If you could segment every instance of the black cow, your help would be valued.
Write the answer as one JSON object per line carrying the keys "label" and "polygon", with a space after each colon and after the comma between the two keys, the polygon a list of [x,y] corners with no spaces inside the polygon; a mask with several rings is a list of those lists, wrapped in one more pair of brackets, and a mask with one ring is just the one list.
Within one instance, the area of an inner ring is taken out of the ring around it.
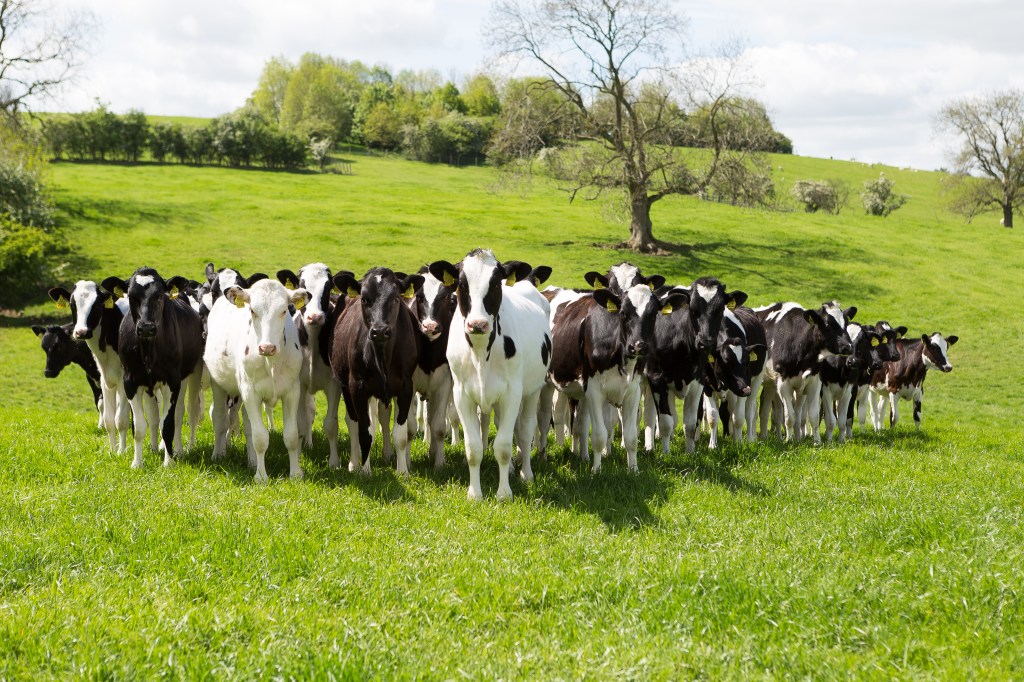
{"label": "black cow", "polygon": [[[881,368],[883,361],[880,350],[885,348],[883,334],[879,334],[874,328],[851,323],[846,328],[851,340],[853,349],[851,354],[846,356],[831,355],[823,359],[820,366],[821,388],[821,404],[825,421],[826,442],[831,442],[836,425],[839,425],[839,442],[844,442],[851,435],[847,428],[847,416],[851,411],[853,398],[860,385],[867,383],[871,373]],[[895,338],[895,332],[885,332]]]}
{"label": "black cow", "polygon": [[[870,401],[870,391],[871,377],[878,368],[867,368],[858,377],[848,409],[846,424],[846,436],[851,437],[855,409],[861,427],[865,427],[867,407]],[[881,336],[881,345],[877,348],[878,357],[883,363],[896,361],[900,359],[900,353],[897,343],[907,332],[907,327],[903,326],[893,327],[888,321],[880,320],[872,328]]]}
{"label": "black cow", "polygon": [[99,427],[103,428],[102,413],[102,397],[100,373],[94,357],[84,341],[73,339],[71,335],[74,328],[74,322],[61,326],[55,325],[45,326],[33,325],[31,329],[40,340],[42,349],[47,357],[44,372],[45,378],[56,378],[64,368],[73,363],[81,367],[86,377],[94,398],[94,404],[100,413]]}
{"label": "black cow", "polygon": [[872,374],[870,389],[873,425],[876,431],[881,430],[886,395],[889,399],[890,426],[894,428],[899,419],[898,404],[900,399],[913,401],[915,427],[920,428],[924,381],[929,369],[936,369],[944,373],[950,372],[953,368],[948,356],[948,348],[958,341],[958,337],[954,335],[943,337],[939,332],[913,340],[901,339],[897,341],[897,348],[900,354],[899,360],[885,363],[884,367]]}
{"label": "black cow", "polygon": [[660,435],[664,452],[668,453],[676,419],[675,398],[680,396],[684,401],[684,415],[683,420],[686,452],[693,452],[700,404],[706,379],[707,358],[716,345],[725,310],[742,304],[748,296],[742,291],[726,292],[725,286],[715,278],[700,278],[688,288],[659,289],[657,293],[664,300],[671,290],[687,294],[689,303],[668,315],[660,315],[656,318],[654,347],[645,365],[645,372],[650,394],[645,396],[645,447],[650,450],[654,447],[655,423]]}
{"label": "black cow", "polygon": [[711,431],[709,447],[715,448],[717,444],[717,423],[720,415],[724,434],[733,436],[735,442],[741,442],[746,424],[749,442],[753,442],[756,438],[754,419],[758,394],[763,381],[767,347],[763,326],[749,308],[738,306],[731,310],[727,309],[724,314],[716,346],[709,356],[710,366],[706,371],[708,383],[705,389],[705,418]]}
{"label": "black cow", "polygon": [[[351,445],[350,472],[360,468],[364,474],[370,474],[370,452],[373,435],[370,429],[369,401],[374,397],[384,405],[396,402],[394,439],[397,455],[397,472],[402,475],[408,475],[409,459],[408,419],[414,391],[412,378],[418,359],[420,344],[415,316],[402,299],[412,299],[423,284],[423,276],[392,272],[388,268],[379,267],[370,269],[359,282],[347,273],[336,275],[332,281],[350,300],[337,320],[331,349],[331,369],[339,381],[346,408]],[[382,430],[390,428],[389,424],[381,423]]]}
{"label": "black cow", "polygon": [[108,291],[125,291],[128,297],[130,314],[122,319],[118,352],[124,371],[124,390],[133,407],[135,448],[134,468],[143,466],[142,447],[146,426],[143,416],[143,391],[154,397],[159,393],[165,400],[161,429],[165,467],[171,463],[171,456],[181,450],[181,421],[184,404],[178,401],[183,382],[190,378],[196,384],[189,389],[199,391],[201,372],[199,365],[203,352],[202,323],[198,315],[180,293],[189,282],[186,278],[177,276],[165,281],[154,268],[145,267],[137,269],[127,282],[114,276],[104,280],[103,287]]}
{"label": "black cow", "polygon": [[774,409],[777,426],[780,411],[784,412],[786,435],[790,440],[802,438],[809,416],[812,426],[812,436],[816,444],[820,444],[820,405],[821,383],[819,374],[821,361],[830,355],[849,355],[854,350],[845,326],[856,314],[855,306],[843,310],[837,302],[831,301],[814,310],[808,310],[795,303],[777,303],[754,311],[764,325],[768,342],[768,377],[762,393],[760,418],[762,435],[766,434],[769,415]]}

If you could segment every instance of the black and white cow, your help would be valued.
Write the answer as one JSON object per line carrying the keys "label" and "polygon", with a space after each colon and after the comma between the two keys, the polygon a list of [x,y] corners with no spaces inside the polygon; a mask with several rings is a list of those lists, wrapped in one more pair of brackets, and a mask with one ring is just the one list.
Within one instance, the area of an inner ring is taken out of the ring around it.
{"label": "black and white cow", "polygon": [[606,274],[602,274],[595,271],[585,272],[584,279],[594,289],[607,289],[617,296],[622,296],[636,285],[646,285],[653,291],[658,289],[665,284],[665,278],[660,275],[644,276],[637,267],[627,262],[623,262],[617,265],[611,266]]}
{"label": "black and white cow", "polygon": [[[870,399],[870,386],[872,376],[875,370],[868,369],[859,376],[856,388],[848,409],[846,430],[847,437],[851,437],[855,410],[861,427],[865,427],[867,410]],[[882,342],[878,349],[878,356],[883,363],[896,361],[900,359],[900,353],[897,343],[908,332],[907,327],[901,326],[893,327],[888,321],[880,320],[875,324],[874,329],[882,337]]]}
{"label": "black and white cow", "polygon": [[330,368],[331,340],[337,318],[343,310],[347,297],[340,295],[333,282],[333,274],[329,267],[321,262],[303,265],[296,274],[290,270],[279,270],[277,279],[289,289],[305,289],[311,298],[304,308],[295,312],[294,319],[303,353],[303,364],[299,375],[300,389],[298,424],[299,432],[308,447],[312,446],[312,427],[315,416],[315,394],[323,390],[327,401],[327,409],[321,426],[329,444],[329,467],[335,469],[340,466],[338,451],[339,411],[341,396],[341,385]]}
{"label": "black and white cow", "polygon": [[495,410],[498,428],[493,447],[499,467],[498,500],[512,498],[509,476],[514,430],[523,481],[533,480],[530,457],[536,430],[538,406],[551,356],[551,340],[547,312],[538,300],[540,293],[515,284],[508,286],[506,281],[513,277],[517,283],[527,278],[532,270],[528,264],[516,261],[500,263],[490,250],[475,249],[456,266],[444,260],[430,264],[430,272],[448,286],[456,283],[457,303],[449,336],[447,355],[453,378],[454,399],[462,427],[470,476],[468,498],[481,500],[480,466],[487,439],[480,423]]}
{"label": "black and white cow", "polygon": [[300,442],[297,423],[300,409],[300,387],[299,376],[303,358],[295,323],[289,312],[290,305],[301,309],[310,296],[302,287],[291,291],[275,280],[260,279],[247,288],[230,285],[213,305],[208,321],[208,331],[204,359],[211,377],[215,440],[213,459],[225,456],[229,424],[227,414],[229,398],[240,398],[247,417],[245,421],[247,448],[250,465],[255,468],[255,480],[260,483],[268,481],[264,458],[269,444],[269,433],[263,419],[264,409],[269,415],[278,401],[282,403],[283,435],[290,461],[290,477],[297,478],[304,476],[299,462]]}
{"label": "black and white cow", "polygon": [[72,338],[74,323],[61,326],[55,325],[44,326],[34,325],[31,328],[34,334],[40,339],[41,347],[47,357],[43,375],[47,378],[56,378],[64,368],[73,363],[81,367],[86,377],[94,399],[94,403],[99,413],[99,427],[103,428],[103,415],[101,381],[100,373],[94,357],[84,341]]}
{"label": "black and white cow", "polygon": [[762,393],[760,418],[762,435],[767,433],[769,415],[774,409],[777,418],[780,410],[784,415],[787,439],[794,440],[804,437],[804,426],[809,419],[812,425],[811,434],[816,444],[820,444],[820,407],[821,393],[820,362],[829,355],[850,355],[853,349],[845,326],[857,312],[855,307],[844,309],[834,300],[813,311],[794,303],[778,303],[755,309],[755,313],[764,325],[768,342],[767,380]]}
{"label": "black and white cow", "polygon": [[763,327],[749,308],[738,306],[725,310],[716,346],[709,355],[710,366],[707,372],[707,386],[705,390],[704,411],[710,434],[709,448],[717,448],[717,424],[719,417],[723,416],[723,430],[726,435],[731,434],[735,442],[742,442],[745,426],[749,442],[756,440],[755,420],[757,399],[763,381],[767,347]]}
{"label": "black and white cow", "polygon": [[122,291],[127,294],[130,314],[122,319],[119,334],[118,352],[124,371],[124,390],[133,407],[135,454],[132,466],[136,468],[143,466],[143,443],[147,421],[143,416],[143,392],[162,400],[159,420],[150,420],[150,428],[155,430],[159,422],[164,452],[164,466],[172,463],[172,455],[181,452],[181,425],[184,403],[178,399],[186,379],[196,384],[189,390],[200,390],[203,346],[202,325],[198,315],[180,293],[189,281],[178,275],[165,281],[154,268],[144,267],[136,270],[127,282],[114,276],[104,280],[103,287],[112,294]]}
{"label": "black and white cow", "polygon": [[821,402],[825,423],[825,441],[831,443],[837,423],[839,426],[838,440],[842,443],[851,435],[847,429],[847,418],[853,397],[858,387],[871,373],[881,368],[883,363],[879,350],[883,347],[883,336],[870,327],[866,327],[855,323],[848,323],[846,329],[852,344],[852,353],[847,356],[839,356],[835,355],[824,358],[820,364],[821,390]]}
{"label": "black and white cow", "polygon": [[[616,295],[611,287],[597,289],[557,308],[552,316],[552,356],[548,378],[558,390],[579,403],[577,437],[583,454],[587,452],[588,425],[591,431],[594,448],[593,473],[600,470],[602,457],[607,455],[610,427],[606,420],[605,405],[610,404],[618,409],[622,425],[622,435],[629,470],[637,471],[638,423],[643,361],[654,341],[655,319],[660,314],[667,315],[687,302],[688,294],[670,291],[663,299],[654,293],[646,281],[638,282],[624,290],[623,295]],[[542,423],[541,434],[546,439],[546,424]]]}
{"label": "black and white cow", "polygon": [[71,334],[74,339],[85,341],[95,360],[99,371],[103,410],[102,415],[103,426],[107,433],[111,450],[117,452],[126,451],[129,415],[129,404],[123,385],[123,369],[118,353],[118,347],[121,323],[129,309],[127,300],[104,290],[94,282],[86,280],[76,282],[72,292],[58,286],[49,290],[49,295],[59,309],[71,309],[73,329]]}
{"label": "black and white cow", "polygon": [[896,341],[900,356],[899,360],[885,363],[883,368],[873,373],[870,386],[871,396],[872,423],[876,431],[881,430],[887,397],[889,409],[890,426],[895,427],[899,420],[898,404],[900,399],[913,401],[915,427],[920,428],[925,377],[930,368],[946,373],[953,370],[948,354],[948,349],[959,340],[955,335],[943,337],[939,332],[913,340],[903,339]]}
{"label": "black and white cow", "polygon": [[[412,300],[425,281],[421,275],[407,275],[382,267],[371,268],[359,281],[347,272],[335,275],[333,282],[350,299],[337,319],[333,337],[330,362],[335,377],[339,380],[347,412],[346,419],[350,436],[351,454],[349,470],[370,474],[370,454],[373,438],[370,416],[370,399],[376,399],[389,413],[392,400],[395,405],[395,426],[393,433],[399,475],[408,476],[410,464],[410,447],[407,423],[414,393],[413,380],[420,349],[415,316],[403,299]],[[380,423],[382,429],[390,429],[390,423]]]}
{"label": "black and white cow", "polygon": [[725,310],[742,304],[748,296],[742,291],[726,292],[725,286],[717,279],[707,277],[696,280],[689,288],[677,287],[659,289],[657,294],[664,299],[672,291],[688,294],[689,303],[668,315],[660,315],[656,317],[654,349],[646,361],[645,370],[649,394],[645,394],[645,448],[653,450],[656,430],[661,439],[663,451],[668,454],[676,419],[675,398],[684,399],[684,414],[683,419],[686,453],[694,451],[699,409],[702,399],[708,357],[716,346]]}

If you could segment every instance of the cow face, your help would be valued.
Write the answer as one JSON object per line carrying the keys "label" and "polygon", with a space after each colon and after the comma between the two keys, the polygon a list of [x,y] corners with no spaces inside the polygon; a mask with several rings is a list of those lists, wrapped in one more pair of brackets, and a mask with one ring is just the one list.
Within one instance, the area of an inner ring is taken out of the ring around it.
{"label": "cow face", "polygon": [[104,308],[113,307],[117,296],[113,296],[92,281],[83,280],[76,283],[74,289],[70,292],[63,288],[54,288],[49,290],[49,295],[59,308],[70,306],[72,317],[73,326],[72,336],[76,339],[90,339],[100,323]]}
{"label": "cow face", "polygon": [[172,298],[178,298],[188,285],[188,279],[178,276],[165,281],[154,268],[143,267],[138,269],[127,282],[115,277],[104,279],[103,286],[108,292],[115,293],[123,290],[127,293],[130,314],[135,325],[136,334],[140,340],[151,340],[157,336],[163,316],[163,311],[166,301]]}
{"label": "cow face", "polygon": [[254,332],[257,338],[258,350],[261,356],[273,357],[285,343],[285,333],[289,318],[289,307],[303,308],[310,299],[309,293],[304,289],[289,290],[275,280],[262,279],[246,289],[236,286],[229,287],[224,293],[228,301],[241,308],[248,307]]}
{"label": "cow face", "polygon": [[334,278],[335,285],[348,296],[360,298],[363,322],[368,331],[370,341],[376,346],[380,347],[384,345],[393,337],[403,300],[412,300],[423,284],[423,276],[393,272],[389,268],[377,267],[368,271],[361,280],[357,281],[348,273],[341,273]]}
{"label": "cow face", "polygon": [[427,267],[418,272],[424,279],[422,286],[416,293],[411,306],[419,324],[420,330],[427,339],[432,342],[446,335],[453,316],[456,303],[456,281],[446,286],[444,282],[433,275]]}
{"label": "cow face", "polygon": [[866,368],[873,372],[880,370],[885,362],[883,355],[885,351],[884,337],[873,328],[852,323],[847,325],[847,332],[851,340],[853,351],[847,359],[846,366],[856,372]]}
{"label": "cow face", "polygon": [[[316,263],[303,266],[296,274],[289,270],[279,270],[276,277],[288,290],[305,289],[309,295],[309,301],[303,309],[303,322],[307,327],[316,328],[322,327],[333,308],[339,292],[334,284],[331,270],[324,263]],[[349,271],[341,271],[351,275]]]}
{"label": "cow face", "polygon": [[853,351],[853,346],[846,328],[847,324],[856,313],[856,307],[851,307],[843,310],[836,301],[823,304],[818,310],[804,310],[804,319],[820,333],[824,341],[824,350],[821,356],[836,355],[850,355]]}
{"label": "cow face", "polygon": [[452,282],[457,282],[457,303],[464,320],[464,331],[470,339],[477,337],[488,337],[496,329],[496,318],[500,309],[503,296],[502,286],[506,285],[506,280],[515,281],[527,279],[532,270],[529,264],[518,261],[499,263],[490,250],[477,249],[466,256],[457,268],[444,261],[437,261],[429,266],[430,272],[447,285]]}
{"label": "cow face", "polygon": [[258,281],[269,278],[265,273],[255,273],[247,278],[243,276],[236,270],[229,268],[216,269],[211,261],[206,267],[205,273],[210,287],[210,301],[207,306],[211,310],[213,304],[225,292],[228,287],[235,286],[242,288],[249,288]]}
{"label": "cow face", "polygon": [[688,298],[684,292],[669,291],[662,299],[652,291],[647,284],[638,284],[629,288],[624,296],[618,296],[609,289],[599,289],[594,292],[593,297],[597,305],[617,317],[625,357],[631,360],[647,355],[654,337],[657,314],[668,314],[686,305]]}
{"label": "cow face", "polygon": [[700,278],[689,288],[689,303],[688,307],[691,323],[696,332],[695,344],[699,351],[707,351],[715,348],[725,309],[732,309],[746,301],[747,295],[741,291],[726,292],[723,284],[714,278]]}
{"label": "cow face", "polygon": [[948,347],[954,344],[958,341],[958,336],[952,335],[944,338],[940,333],[936,332],[931,335],[924,335],[921,337],[924,345],[923,352],[923,359],[926,367],[939,370],[948,373],[953,369],[948,357]]}
{"label": "cow face", "polygon": [[40,338],[41,346],[46,356],[46,365],[43,373],[46,378],[55,378],[72,362],[80,342],[74,340],[69,332],[73,329],[73,325],[61,326],[42,326],[34,325],[31,330]]}
{"label": "cow face", "polygon": [[595,289],[607,289],[617,296],[622,296],[624,292],[628,291],[636,285],[647,285],[653,292],[664,285],[666,279],[658,274],[647,277],[643,276],[638,268],[626,262],[610,267],[608,274],[604,275],[594,271],[588,272],[584,275],[584,279]]}
{"label": "cow face", "polygon": [[881,335],[881,345],[878,350],[879,357],[884,362],[893,362],[899,360],[901,356],[899,348],[896,341],[903,338],[907,331],[906,326],[892,327],[887,321],[878,321],[875,326],[875,331]]}
{"label": "cow face", "polygon": [[740,396],[750,396],[751,363],[757,359],[759,353],[764,353],[764,344],[756,344],[748,348],[743,337],[720,334],[717,347],[708,357],[710,367],[707,376],[710,384],[718,390],[728,390]]}

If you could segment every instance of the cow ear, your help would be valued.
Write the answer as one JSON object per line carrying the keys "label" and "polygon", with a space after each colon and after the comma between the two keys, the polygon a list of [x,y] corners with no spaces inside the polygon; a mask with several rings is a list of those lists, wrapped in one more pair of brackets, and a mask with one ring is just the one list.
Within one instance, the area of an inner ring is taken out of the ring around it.
{"label": "cow ear", "polygon": [[597,304],[609,312],[614,313],[618,313],[621,301],[619,297],[605,289],[598,289],[593,292],[593,296]]}
{"label": "cow ear", "polygon": [[552,268],[543,264],[533,269],[527,278],[535,287],[538,287],[548,279],[552,273]]}
{"label": "cow ear", "polygon": [[446,287],[451,287],[455,285],[458,280],[459,274],[457,269],[450,262],[443,260],[439,260],[432,263],[428,266],[429,272]]}
{"label": "cow ear", "polygon": [[946,341],[948,346],[952,346],[953,345],[959,340],[958,336],[954,335],[951,335],[946,337]]}
{"label": "cow ear", "polygon": [[846,321],[852,321],[854,318],[858,310],[856,306],[851,306],[843,311]]}
{"label": "cow ear", "polygon": [[311,297],[308,291],[302,287],[289,291],[289,299],[292,305],[294,305],[296,309],[303,309],[310,299]]}
{"label": "cow ear", "polygon": [[669,291],[667,295],[663,297],[659,297],[661,301],[661,314],[668,315],[675,311],[688,305],[689,298],[688,294],[676,291]]}
{"label": "cow ear", "polygon": [[814,326],[821,326],[824,324],[822,318],[816,311],[812,310],[804,310],[803,316],[809,325]]}
{"label": "cow ear", "polygon": [[908,330],[906,326],[900,326],[895,328],[896,336],[897,339],[902,339]]}
{"label": "cow ear", "polygon": [[57,287],[49,289],[48,294],[51,299],[56,305],[57,308],[63,310],[69,308],[70,298],[70,293],[62,287]]}
{"label": "cow ear", "polygon": [[250,296],[247,290],[235,285],[233,285],[224,291],[225,298],[234,305],[239,308],[243,308],[250,300]]}
{"label": "cow ear", "polygon": [[46,332],[46,328],[42,326],[36,325],[32,325],[31,329],[36,336],[40,337]]}
{"label": "cow ear", "polygon": [[347,272],[343,272],[334,276],[332,280],[335,286],[349,298],[355,298],[360,295],[361,287],[359,280],[355,279],[353,273]]}
{"label": "cow ear", "polygon": [[922,341],[925,345],[926,346],[930,343],[930,339],[929,335],[925,334],[924,333],[921,337]]}
{"label": "cow ear", "polygon": [[173,300],[178,298],[181,294],[189,285],[189,280],[185,277],[176,275],[166,281],[166,286],[169,297]]}
{"label": "cow ear", "polygon": [[506,285],[511,286],[517,282],[527,279],[532,271],[532,267],[526,262],[513,260],[502,263],[503,270],[506,276]]}
{"label": "cow ear", "polygon": [[277,280],[289,290],[296,290],[299,286],[299,278],[294,272],[289,269],[281,269],[276,274]]}
{"label": "cow ear", "polygon": [[607,288],[608,284],[607,277],[595,271],[585,272],[584,279],[593,289],[602,289]]}
{"label": "cow ear", "polygon": [[897,331],[890,329],[885,331],[881,334],[882,342],[886,344],[890,343],[894,341],[898,338]]}
{"label": "cow ear", "polygon": [[253,284],[257,282],[262,280],[269,279],[269,277],[266,273],[258,272],[253,274],[247,278],[243,278],[246,283],[246,288],[251,288]]}
{"label": "cow ear", "polygon": [[401,285],[402,293],[402,297],[408,300],[414,298],[417,292],[420,291],[424,282],[424,278],[420,275],[416,274],[414,275],[408,275],[402,278]]}
{"label": "cow ear", "polygon": [[119,298],[125,295],[128,287],[127,281],[117,277],[111,276],[103,280],[101,284],[102,288],[111,293],[115,298]]}
{"label": "cow ear", "polygon": [[652,275],[645,278],[645,282],[653,292],[659,289],[664,285],[666,280],[663,276],[659,275]]}
{"label": "cow ear", "polygon": [[213,263],[209,262],[206,266],[205,271],[206,278],[208,283],[212,283],[216,278],[217,274]]}
{"label": "cow ear", "polygon": [[866,333],[870,339],[870,344],[872,348],[876,348],[882,345],[882,340],[881,336],[874,332],[866,331]]}
{"label": "cow ear", "polygon": [[741,305],[749,298],[745,292],[737,290],[727,294],[728,298],[726,306],[730,311]]}
{"label": "cow ear", "polygon": [[352,271],[344,270],[339,270],[331,279],[332,289],[331,293],[333,294],[342,295],[342,290],[335,283],[335,278],[342,275],[346,275],[354,279],[355,279],[355,275]]}
{"label": "cow ear", "polygon": [[748,347],[748,356],[750,362],[757,362],[766,353],[767,349],[766,345],[762,344],[753,344]]}

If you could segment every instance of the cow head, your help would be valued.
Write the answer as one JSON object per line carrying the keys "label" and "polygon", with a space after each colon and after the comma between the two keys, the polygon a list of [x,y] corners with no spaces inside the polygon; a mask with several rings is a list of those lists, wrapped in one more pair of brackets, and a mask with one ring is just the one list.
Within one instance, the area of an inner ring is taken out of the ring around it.
{"label": "cow head", "polygon": [[854,306],[843,310],[837,302],[832,301],[824,304],[817,310],[804,310],[803,314],[804,318],[822,337],[824,349],[821,355],[850,355],[853,351],[853,346],[846,328],[847,323],[852,320],[857,310]]}
{"label": "cow head", "polygon": [[924,345],[923,352],[923,359],[926,367],[948,373],[953,369],[948,357],[948,347],[954,344],[958,341],[958,337],[954,335],[943,337],[940,333],[936,332],[930,335],[922,335],[922,341]]}
{"label": "cow head", "polygon": [[103,281],[102,287],[111,293],[125,292],[128,298],[130,314],[134,323],[137,337],[143,340],[150,340],[157,336],[163,315],[163,309],[166,301],[178,298],[188,285],[189,280],[180,276],[175,276],[165,281],[154,268],[142,267],[137,270],[127,282],[117,277],[109,277]]}
{"label": "cow head", "polygon": [[717,390],[728,390],[740,396],[748,396],[751,391],[750,385],[752,373],[751,366],[765,355],[766,349],[764,344],[747,344],[745,332],[739,320],[727,308],[717,339],[716,347],[708,356],[708,364],[706,375],[709,384]]}
{"label": "cow head", "polygon": [[205,272],[207,280],[210,285],[210,301],[208,306],[211,310],[214,302],[231,286],[246,288],[250,287],[258,281],[269,278],[265,273],[255,273],[247,278],[243,276],[236,270],[229,268],[216,269],[211,261],[206,266]]}
{"label": "cow head", "polygon": [[62,287],[52,288],[48,292],[51,299],[56,303],[57,307],[63,309],[70,307],[73,326],[72,336],[76,339],[90,339],[100,323],[104,308],[110,308],[114,306],[117,298],[125,292],[113,295],[92,281],[83,280],[76,283],[71,293]]}
{"label": "cow head", "polygon": [[239,308],[248,308],[260,355],[271,358],[284,346],[286,328],[289,321],[289,307],[293,305],[301,309],[310,299],[309,293],[301,288],[290,290],[277,281],[266,278],[253,283],[248,289],[232,285],[223,292],[226,299]]}
{"label": "cow head", "polygon": [[862,326],[856,323],[849,323],[846,328],[854,350],[847,358],[847,366],[856,372],[866,367],[871,373],[880,370],[885,362],[883,355],[885,351],[885,345],[884,336],[871,327]]}
{"label": "cow head", "polygon": [[879,357],[884,362],[896,361],[900,359],[901,355],[896,341],[903,338],[907,331],[906,326],[893,327],[886,321],[878,321],[875,326],[875,331],[881,335],[881,345],[878,350]]}
{"label": "cow head", "polygon": [[490,250],[476,249],[467,255],[456,267],[446,261],[436,261],[429,266],[430,272],[447,286],[456,283],[457,304],[464,320],[464,331],[470,339],[490,336],[496,330],[496,318],[500,309],[503,296],[502,286],[513,277],[515,282],[527,278],[533,270],[529,264],[518,261],[499,262]]}
{"label": "cow head", "polygon": [[715,278],[702,278],[695,281],[689,289],[689,299],[688,312],[691,324],[695,332],[695,343],[698,351],[708,351],[715,348],[725,310],[732,309],[746,301],[748,295],[741,291],[726,292],[725,286]]}
{"label": "cow head", "polygon": [[422,333],[430,342],[446,336],[452,320],[456,303],[456,288],[457,282],[453,281],[448,285],[431,273],[428,267],[422,267],[418,274],[424,278],[422,286],[411,303],[411,307],[415,315]]}
{"label": "cow head", "polygon": [[623,296],[616,295],[609,287],[595,290],[593,294],[594,299],[600,308],[617,317],[624,353],[627,359],[634,359],[646,355],[650,349],[654,336],[656,318],[658,314],[670,314],[675,310],[686,306],[689,296],[684,292],[669,289],[660,296],[652,292],[647,284],[638,284],[629,288]]}
{"label": "cow head", "polygon": [[33,325],[32,330],[40,340],[42,349],[46,356],[46,365],[43,373],[46,378],[55,378],[72,362],[80,342],[74,340],[70,334],[73,329],[73,325],[57,326],[45,326]]}
{"label": "cow head", "polygon": [[358,282],[350,273],[340,273],[334,277],[334,283],[343,294],[351,298],[360,297],[364,325],[368,331],[370,341],[377,347],[383,347],[393,336],[403,302],[413,299],[423,284],[423,277],[417,274],[409,275],[381,267],[371,268]]}
{"label": "cow head", "polygon": [[586,272],[584,279],[595,289],[608,289],[614,294],[621,297],[623,293],[638,285],[646,285],[654,292],[665,284],[665,278],[659,275],[653,275],[646,278],[635,265],[624,262],[610,268],[607,274],[603,275],[595,271]]}
{"label": "cow head", "polygon": [[[331,313],[338,298],[339,290],[335,287],[331,270],[324,263],[313,263],[301,267],[297,274],[287,269],[277,271],[277,279],[289,290],[305,289],[309,295],[309,303],[302,309],[303,321],[306,326],[318,328],[324,325]],[[347,274],[352,275],[350,271],[340,271]],[[344,297],[339,300],[344,301]]]}

